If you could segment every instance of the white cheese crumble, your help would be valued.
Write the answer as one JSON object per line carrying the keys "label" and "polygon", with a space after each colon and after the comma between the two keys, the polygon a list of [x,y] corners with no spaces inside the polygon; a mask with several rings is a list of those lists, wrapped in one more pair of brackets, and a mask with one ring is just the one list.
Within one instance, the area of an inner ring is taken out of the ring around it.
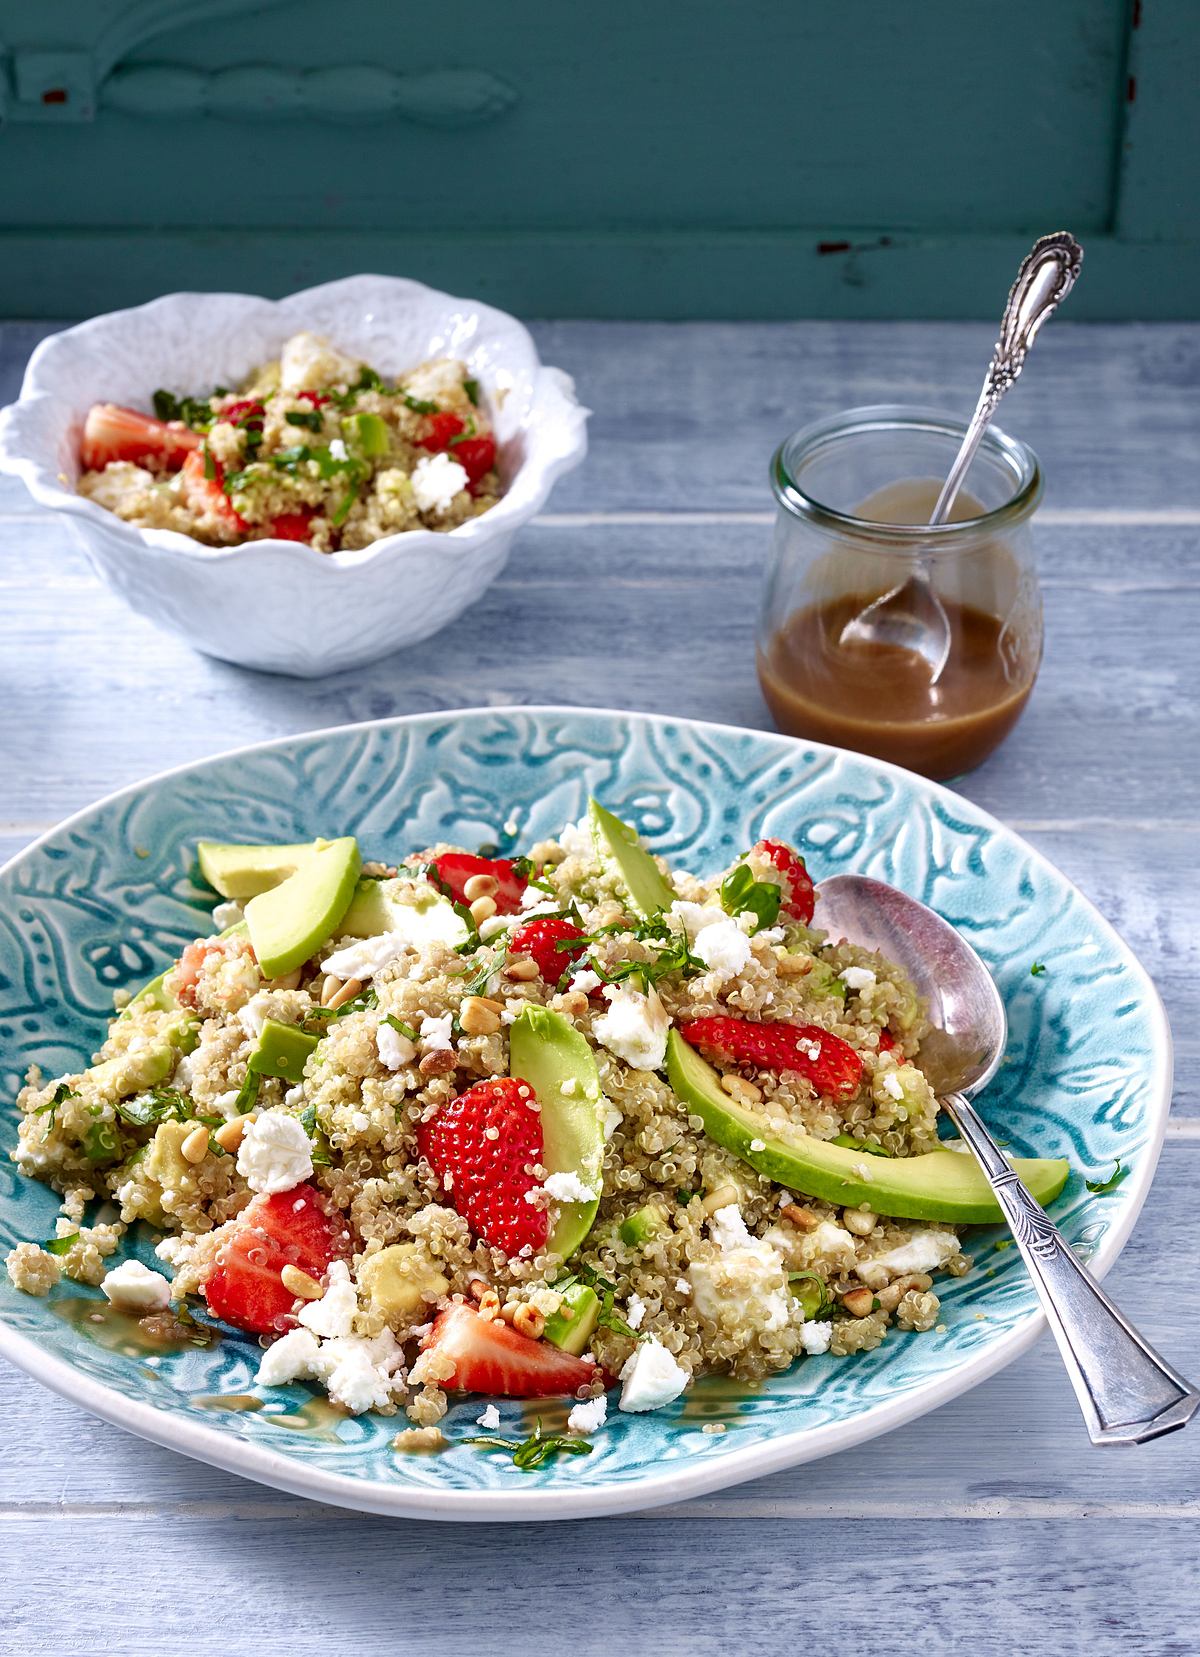
{"label": "white cheese crumble", "polygon": [[333,1261],[329,1267],[327,1288],[320,1299],[307,1302],[298,1315],[298,1322],[316,1335],[325,1338],[336,1338],[351,1334],[357,1307],[357,1295],[345,1261]]}
{"label": "white cheese crumble", "polygon": [[889,1071],[882,1077],[882,1085],[884,1089],[892,1099],[899,1101],[903,1099],[903,1088],[899,1076],[893,1071]]}
{"label": "white cheese crumble", "polygon": [[353,978],[366,982],[410,947],[410,940],[404,932],[395,930],[369,938],[354,941],[331,954],[322,963],[322,970],[348,983]]}
{"label": "white cheese crumble", "polygon": [[489,1431],[495,1431],[499,1429],[501,1422],[498,1408],[490,1403],[476,1420],[477,1425]]}
{"label": "white cheese crumble", "polygon": [[591,1202],[597,1199],[599,1192],[587,1186],[574,1171],[551,1173],[544,1182],[544,1188],[549,1196],[559,1202]]}
{"label": "white cheese crumble", "polygon": [[883,1254],[857,1263],[856,1270],[863,1283],[873,1289],[883,1286],[889,1279],[912,1273],[928,1273],[936,1270],[959,1251],[959,1241],[954,1233],[924,1230],[913,1233],[906,1242]]}
{"label": "white cheese crumble", "polygon": [[607,1097],[604,1101],[605,1111],[603,1126],[603,1133],[606,1141],[610,1139],[615,1131],[620,1127],[624,1119],[622,1113]]}
{"label": "white cheese crumble", "polygon": [[416,1048],[414,1043],[398,1031],[389,1023],[381,1022],[376,1032],[376,1046],[380,1061],[389,1071],[395,1071],[411,1063],[416,1055]]}
{"label": "white cheese crumble", "polygon": [[252,1120],[246,1130],[238,1150],[237,1169],[253,1191],[270,1194],[290,1190],[312,1176],[311,1142],[303,1126],[297,1118],[283,1111],[268,1110]]}
{"label": "white cheese crumble", "polygon": [[707,965],[719,983],[723,984],[745,969],[754,957],[749,938],[735,920],[723,915],[720,920],[706,924],[699,929],[692,944],[692,952]]}
{"label": "white cheese crumble", "polygon": [[224,931],[244,920],[244,912],[240,903],[233,900],[225,900],[213,907],[212,914],[212,920],[218,931]]}
{"label": "white cheese crumble", "polygon": [[417,507],[422,512],[443,515],[448,511],[456,495],[466,488],[469,480],[467,471],[444,451],[420,458],[411,475],[411,482]]}
{"label": "white cheese crumble", "polygon": [[338,461],[345,461],[349,458],[345,443],[343,439],[336,437],[330,440],[328,447],[331,458]]}
{"label": "white cheese crumble", "polygon": [[102,1292],[113,1306],[120,1310],[142,1315],[166,1309],[172,1299],[171,1284],[165,1275],[147,1268],[140,1261],[129,1259],[107,1272],[101,1283]]}
{"label": "white cheese crumble", "polygon": [[308,331],[301,331],[288,339],[283,345],[280,360],[280,390],[293,394],[305,390],[320,390],[332,384],[352,384],[358,377],[359,365],[335,349],[327,340]]}
{"label": "white cheese crumble", "polygon": [[660,1069],[664,1063],[670,1019],[653,987],[647,993],[608,984],[603,991],[609,1003],[608,1011],[593,1020],[592,1034],[617,1057],[635,1069],[651,1071]]}
{"label": "white cheese crumble", "polygon": [[594,990],[600,988],[602,981],[598,974],[588,968],[581,968],[576,970],[569,980],[569,988],[589,995]]}
{"label": "white cheese crumble", "polygon": [[235,1017],[248,1038],[256,1041],[261,1034],[265,1022],[270,1013],[270,1003],[268,994],[261,992],[255,995],[240,1008]]}
{"label": "white cheese crumble", "polygon": [[643,1413],[663,1407],[679,1396],[687,1387],[690,1377],[658,1339],[652,1337],[641,1342],[620,1371],[622,1387],[618,1408],[627,1413]]}
{"label": "white cheese crumble", "polygon": [[852,966],[843,969],[840,976],[844,984],[852,991],[860,991],[873,985],[877,982],[877,976],[873,970],[857,966]]}
{"label": "white cheese crumble", "polygon": [[647,1308],[640,1296],[635,1293],[629,1296],[626,1309],[626,1320],[630,1327],[636,1331],[640,1328],[644,1320]]}
{"label": "white cheese crumble", "polygon": [[299,1327],[286,1334],[265,1351],[255,1378],[261,1386],[275,1386],[299,1379],[314,1379],[324,1386],[331,1400],[355,1414],[391,1403],[396,1374],[403,1365],[403,1352],[389,1328],[370,1338],[345,1335],[319,1341],[311,1331]]}
{"label": "white cheese crumble", "polygon": [[806,1321],[802,1326],[800,1333],[802,1346],[807,1355],[819,1355],[828,1351],[831,1343],[833,1322],[826,1321],[822,1322]]}
{"label": "white cheese crumble", "polygon": [[419,1041],[424,1052],[436,1050],[452,1050],[452,1031],[453,1019],[452,1014],[448,1013],[439,1017],[424,1016],[419,1027]]}
{"label": "white cheese crumble", "polygon": [[312,1376],[319,1351],[318,1338],[309,1330],[298,1327],[289,1331],[267,1348],[260,1361],[256,1377],[257,1384],[267,1388],[287,1384],[295,1380]]}
{"label": "white cheese crumble", "polygon": [[688,1272],[697,1309],[713,1323],[725,1323],[730,1309],[748,1315],[751,1321],[769,1332],[782,1328],[788,1320],[787,1278],[780,1253],[767,1241],[750,1235],[737,1204],[730,1204],[716,1211],[709,1219],[710,1236],[720,1252],[715,1260],[693,1262]]}
{"label": "white cheese crumble", "polygon": [[588,1435],[597,1431],[607,1420],[607,1398],[602,1395],[596,1398],[575,1405],[568,1414],[567,1423],[569,1431],[584,1435]]}

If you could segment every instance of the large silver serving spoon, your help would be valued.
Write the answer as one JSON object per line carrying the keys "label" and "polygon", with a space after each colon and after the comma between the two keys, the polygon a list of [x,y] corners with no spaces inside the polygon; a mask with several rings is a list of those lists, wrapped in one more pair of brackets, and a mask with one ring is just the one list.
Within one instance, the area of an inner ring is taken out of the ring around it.
{"label": "large silver serving spoon", "polygon": [[[1071,290],[1081,268],[1083,248],[1068,232],[1057,232],[1039,239],[1021,264],[1005,305],[1000,331],[973,416],[930,517],[930,526],[945,524],[980,443],[1000,401],[1019,377],[1035,337]],[[873,601],[844,626],[838,640],[843,645],[856,643],[905,649],[922,656],[930,666],[932,684],[938,683],[951,651],[951,633],[948,617],[927,570],[920,564],[910,575]]]}
{"label": "large silver serving spoon", "polygon": [[833,935],[878,951],[904,969],[925,1001],[933,1029],[921,1046],[920,1066],[981,1167],[995,1195],[1030,1274],[1072,1382],[1093,1444],[1138,1444],[1184,1426],[1200,1406],[1199,1393],[1141,1337],[1077,1259],[1069,1244],[1013,1171],[969,1100],[993,1078],[1005,1050],[1007,1027],[1004,1006],[994,982],[978,955],[953,927],[925,905],[889,885],[862,875],[837,875],[818,884],[815,924]]}

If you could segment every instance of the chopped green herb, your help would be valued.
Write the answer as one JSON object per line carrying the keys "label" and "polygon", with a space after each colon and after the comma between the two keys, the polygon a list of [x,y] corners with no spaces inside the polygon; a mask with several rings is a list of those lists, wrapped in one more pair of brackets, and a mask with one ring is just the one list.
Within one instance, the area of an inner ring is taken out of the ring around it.
{"label": "chopped green herb", "polygon": [[472,405],[478,407],[479,403],[479,382],[473,378],[466,378],[463,383],[463,388]]}
{"label": "chopped green herb", "polygon": [[532,1435],[524,1441],[516,1441],[490,1435],[479,1435],[465,1438],[464,1443],[485,1448],[504,1450],[511,1453],[514,1466],[522,1470],[535,1470],[559,1454],[578,1455],[591,1453],[592,1445],[582,1438],[557,1434],[543,1435],[540,1419]]}
{"label": "chopped green herb", "polygon": [[246,1077],[239,1090],[235,1102],[235,1110],[237,1114],[244,1115],[254,1108],[257,1100],[262,1078],[259,1072],[247,1069]]}
{"label": "chopped green herb", "polygon": [[323,417],[317,409],[292,410],[285,413],[285,419],[289,424],[318,432],[323,429]]}
{"label": "chopped green herb", "polygon": [[217,476],[216,462],[206,441],[202,446],[204,476],[207,481],[215,481]]}
{"label": "chopped green herb", "polygon": [[738,865],[723,881],[720,890],[721,905],[731,916],[746,911],[755,916],[757,931],[776,924],[783,895],[781,886],[773,882],[756,880],[749,866],[744,863]]}
{"label": "chopped green herb", "polygon": [[407,394],[403,397],[405,404],[411,411],[425,415],[439,413],[439,405],[435,402],[419,399]]}
{"label": "chopped green herb", "polygon": [[[170,392],[160,388],[154,391],[152,401],[156,417],[163,421],[181,421],[195,430],[206,431],[215,423],[216,417],[211,408],[209,400],[187,396],[178,398]],[[212,395],[216,396],[225,395],[219,387]]]}
{"label": "chopped green herb", "polygon": [[415,1042],[419,1036],[417,1030],[394,1015],[386,1014],[382,1020],[407,1039]]}
{"label": "chopped green herb", "polygon": [[477,433],[477,428],[473,418],[468,417],[464,431],[453,436],[449,442],[448,447],[452,448],[474,437]]}
{"label": "chopped green herb", "polygon": [[330,521],[333,527],[339,527],[344,524],[358,496],[359,485],[354,481],[330,517]]}
{"label": "chopped green herb", "polygon": [[1031,966],[1030,971],[1031,976],[1036,977],[1045,975],[1047,971],[1045,964],[1039,961],[1035,961]]}
{"label": "chopped green herb", "polygon": [[315,1166],[329,1165],[330,1159],[328,1144],[317,1124],[315,1104],[309,1103],[300,1114],[299,1119],[311,1142],[311,1160]]}
{"label": "chopped green herb", "polygon": [[78,1229],[76,1231],[52,1238],[43,1245],[46,1252],[56,1256],[62,1256],[68,1253],[70,1249],[79,1236]]}
{"label": "chopped green herb", "polygon": [[1107,1179],[1100,1181],[1085,1180],[1085,1187],[1092,1194],[1105,1194],[1112,1191],[1127,1177],[1128,1169],[1123,1166],[1119,1157],[1115,1162],[1113,1172]]}
{"label": "chopped green herb", "polygon": [[119,1115],[135,1126],[152,1126],[169,1119],[180,1120],[190,1119],[194,1115],[191,1100],[184,1094],[170,1087],[159,1086],[130,1098],[117,1101],[115,1107]]}
{"label": "chopped green herb", "polygon": [[34,1115],[47,1115],[48,1119],[42,1137],[44,1142],[56,1125],[56,1116],[58,1107],[68,1100],[79,1096],[65,1081],[58,1084],[50,1100],[35,1109]]}

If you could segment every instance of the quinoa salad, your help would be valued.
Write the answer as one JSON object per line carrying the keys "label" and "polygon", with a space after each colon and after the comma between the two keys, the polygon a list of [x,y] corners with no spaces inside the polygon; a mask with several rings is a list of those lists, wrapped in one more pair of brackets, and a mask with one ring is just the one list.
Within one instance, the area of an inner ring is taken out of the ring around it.
{"label": "quinoa salad", "polygon": [[[314,1382],[338,1410],[400,1415],[397,1449],[437,1448],[452,1395],[479,1394],[485,1433],[499,1426],[494,1398],[559,1398],[571,1403],[565,1434],[536,1444],[530,1466],[554,1449],[583,1454],[611,1408],[638,1413],[668,1406],[702,1376],[720,1372],[750,1384],[815,1356],[848,1357],[938,1325],[937,1274],[964,1274],[963,1221],[992,1217],[975,1162],[938,1141],[938,1105],[919,1063],[926,1016],[903,973],[878,955],[814,929],[814,886],[798,853],[768,838],[708,877],[670,868],[595,800],[584,819],[513,858],[435,845],[388,862],[364,862],[354,837],[277,847],[199,843],[199,871],[220,896],[208,934],[121,1007],[91,1067],[49,1079],[32,1070],[20,1096],[18,1167],[62,1194],[54,1237],[21,1242],[6,1259],[12,1283],[33,1296],[53,1292],[63,1277],[99,1287],[114,1309],[150,1329],[203,1326],[216,1338],[254,1341],[259,1388]],[[155,1265],[113,1259],[130,1227]]]}
{"label": "quinoa salad", "polygon": [[431,358],[389,385],[374,369],[310,332],[288,338],[278,358],[259,367],[236,389],[219,387],[206,396],[162,388],[153,394],[154,416],[110,403],[95,404],[86,417],[80,449],[79,493],[139,528],[176,530],[212,547],[268,538],[303,542],[322,552],[362,548],[387,535],[419,529],[450,532],[493,507],[501,494],[495,437],[480,385],[461,360]]}

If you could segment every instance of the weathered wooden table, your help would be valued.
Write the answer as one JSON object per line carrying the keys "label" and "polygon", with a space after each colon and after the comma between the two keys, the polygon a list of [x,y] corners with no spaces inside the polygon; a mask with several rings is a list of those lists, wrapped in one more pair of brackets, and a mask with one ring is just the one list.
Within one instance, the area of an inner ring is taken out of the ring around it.
{"label": "weathered wooden table", "polygon": [[[414,1650],[492,1655],[547,1650],[681,1654],[772,1651],[1190,1654],[1200,1650],[1200,1427],[1134,1451],[1092,1450],[1049,1338],[987,1385],[882,1441],[674,1510],[562,1527],[445,1527],[359,1517],[265,1490],[128,1437],[2,1367],[0,1652],[220,1654]],[[592,454],[517,547],[508,572],[450,633],[394,658],[317,683],[259,676],[202,657],[132,615],[95,580],[69,536],[6,481],[0,490],[0,855],[7,856],[64,814],[146,773],[225,748],[311,727],[430,708],[553,700],[651,710],[766,727],[751,654],[756,588],[770,521],[765,465],[788,429],[846,404],[901,400],[966,409],[992,337],[987,326],[550,324],[536,329],[544,358],[571,370],[594,413]],[[1139,952],[1164,994],[1177,1040],[1176,1103],[1154,1192],[1110,1284],[1148,1334],[1193,1378],[1200,1372],[1198,1186],[1200,1178],[1200,1065],[1196,867],[1200,841],[1200,327],[1056,325],[1004,414],[1040,454],[1049,480],[1039,533],[1048,622],[1045,670],[1024,722],[1003,750],[959,787],[1035,842],[1091,896]],[[15,395],[25,358],[45,326],[0,328],[0,401]]]}

